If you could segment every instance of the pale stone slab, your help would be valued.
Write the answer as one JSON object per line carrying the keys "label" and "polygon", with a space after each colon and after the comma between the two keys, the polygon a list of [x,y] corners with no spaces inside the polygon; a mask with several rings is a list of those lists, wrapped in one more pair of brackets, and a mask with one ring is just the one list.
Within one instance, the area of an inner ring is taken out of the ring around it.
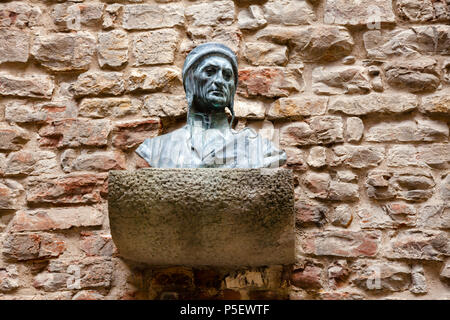
{"label": "pale stone slab", "polygon": [[152,168],[133,171],[109,171],[108,203],[111,234],[121,256],[128,259],[153,265],[220,266],[256,266],[280,264],[289,264],[294,262],[294,197],[292,171],[285,169],[156,169]]}

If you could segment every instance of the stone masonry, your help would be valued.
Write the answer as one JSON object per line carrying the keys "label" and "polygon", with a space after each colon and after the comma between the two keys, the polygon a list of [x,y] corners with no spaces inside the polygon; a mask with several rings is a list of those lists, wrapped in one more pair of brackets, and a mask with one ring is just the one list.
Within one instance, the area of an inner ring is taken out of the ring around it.
{"label": "stone masonry", "polygon": [[[349,299],[450,299],[450,155],[449,132],[450,110],[450,0],[217,0],[102,0],[44,1],[26,0],[22,1],[0,1],[0,299]],[[239,83],[236,99],[236,128],[248,126],[274,133],[273,137],[288,154],[288,164],[295,174],[296,258],[295,265],[274,265],[241,269],[176,267],[140,269],[122,260],[112,241],[107,216],[108,170],[136,170],[147,165],[134,151],[145,138],[167,133],[185,124],[186,108],[180,73],[186,54],[199,43],[219,41],[234,50],[239,60]]]}

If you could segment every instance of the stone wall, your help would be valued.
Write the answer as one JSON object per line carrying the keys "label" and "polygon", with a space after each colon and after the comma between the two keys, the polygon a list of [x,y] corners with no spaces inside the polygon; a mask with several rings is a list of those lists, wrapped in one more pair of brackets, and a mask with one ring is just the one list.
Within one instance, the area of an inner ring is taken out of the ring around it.
{"label": "stone wall", "polygon": [[[198,1],[145,0],[0,1],[0,6],[0,265],[0,299],[167,299],[171,298],[298,299],[449,299],[450,263],[450,173],[449,117],[450,113],[450,0],[338,0]],[[108,169],[137,169],[146,165],[133,151],[144,138],[166,133],[185,124],[186,106],[179,73],[185,56],[194,46],[207,41],[219,41],[231,47],[239,56],[240,81],[236,105],[237,127],[273,128],[289,159],[287,166],[296,173],[297,265],[236,270],[176,267],[152,270],[130,265],[120,259],[109,234],[106,202]]]}

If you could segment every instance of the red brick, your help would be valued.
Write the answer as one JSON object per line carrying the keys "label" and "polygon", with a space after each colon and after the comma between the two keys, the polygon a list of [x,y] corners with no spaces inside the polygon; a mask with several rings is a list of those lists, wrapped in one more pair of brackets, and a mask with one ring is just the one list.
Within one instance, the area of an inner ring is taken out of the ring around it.
{"label": "red brick", "polygon": [[23,233],[17,234],[13,233],[7,235],[3,243],[3,253],[9,258],[20,260],[26,260],[57,257],[65,250],[65,242],[60,238],[54,235],[43,233]]}
{"label": "red brick", "polygon": [[302,244],[303,249],[305,253],[320,256],[330,256],[353,257],[375,256],[378,251],[381,239],[381,233],[377,231],[366,232],[360,231],[359,232],[343,230],[337,231],[327,231],[319,232],[307,235]]}
{"label": "red brick", "polygon": [[239,71],[239,85],[237,91],[240,94],[245,97],[256,96],[261,96],[273,98],[278,97],[287,97],[290,93],[302,91],[302,88],[298,80],[302,80],[302,78],[298,71],[288,69],[273,67],[262,67],[260,68],[246,68]]}
{"label": "red brick", "polygon": [[81,245],[81,250],[88,256],[107,256],[111,257],[117,250],[114,244],[110,235],[100,235],[88,233],[84,233],[82,236]]}
{"label": "red brick", "polygon": [[79,171],[100,171],[119,170],[126,169],[126,161],[125,157],[122,153],[116,152],[96,152],[94,153],[82,154],[74,160],[72,166],[72,170]]}
{"label": "red brick", "polygon": [[53,121],[46,125],[39,130],[40,140],[39,139],[40,146],[62,148],[67,147],[96,146],[98,147],[106,145],[110,129],[110,122],[107,120],[89,120],[69,119]]}
{"label": "red brick", "polygon": [[147,138],[155,137],[160,134],[162,128],[161,123],[159,119],[149,119],[147,120],[137,121],[133,121],[117,123],[113,131],[113,139],[112,141],[114,146],[123,150],[128,150],[132,148],[136,147],[140,144]]}
{"label": "red brick", "polygon": [[25,192],[23,186],[19,183],[13,180],[0,180],[0,209],[19,209],[24,203]]}
{"label": "red brick", "polygon": [[325,216],[328,210],[328,208],[324,206],[302,202],[300,201],[295,203],[296,222],[302,226],[314,225],[319,226],[323,225],[325,222]]}
{"label": "red brick", "polygon": [[107,189],[106,174],[70,174],[65,176],[50,178],[29,178],[27,186],[27,202],[32,203],[72,204],[91,203],[95,203],[100,201],[102,196],[106,195]]}
{"label": "red brick", "polygon": [[103,300],[104,298],[104,296],[92,290],[85,290],[77,293],[73,296],[72,300]]}
{"label": "red brick", "polygon": [[30,138],[28,133],[23,129],[17,126],[0,125],[0,151],[15,151],[20,150],[23,146]]}
{"label": "red brick", "polygon": [[307,265],[303,268],[294,270],[291,275],[291,284],[297,287],[304,289],[318,289],[322,288],[321,278],[322,270],[320,267],[312,265]]}
{"label": "red brick", "polygon": [[68,229],[72,227],[84,227],[101,226],[103,222],[103,214],[97,209],[89,207],[75,207],[73,208],[50,208],[31,210],[22,210],[17,212],[12,220],[10,230],[14,232],[25,231],[34,231],[57,230]]}

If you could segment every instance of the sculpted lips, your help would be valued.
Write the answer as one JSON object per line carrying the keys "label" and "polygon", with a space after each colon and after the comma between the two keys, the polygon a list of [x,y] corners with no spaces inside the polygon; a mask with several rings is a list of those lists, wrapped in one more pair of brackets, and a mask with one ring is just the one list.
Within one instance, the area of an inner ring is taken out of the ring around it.
{"label": "sculpted lips", "polygon": [[224,92],[221,90],[214,89],[212,90],[208,91],[212,94],[216,96],[220,96],[222,97],[224,96]]}

